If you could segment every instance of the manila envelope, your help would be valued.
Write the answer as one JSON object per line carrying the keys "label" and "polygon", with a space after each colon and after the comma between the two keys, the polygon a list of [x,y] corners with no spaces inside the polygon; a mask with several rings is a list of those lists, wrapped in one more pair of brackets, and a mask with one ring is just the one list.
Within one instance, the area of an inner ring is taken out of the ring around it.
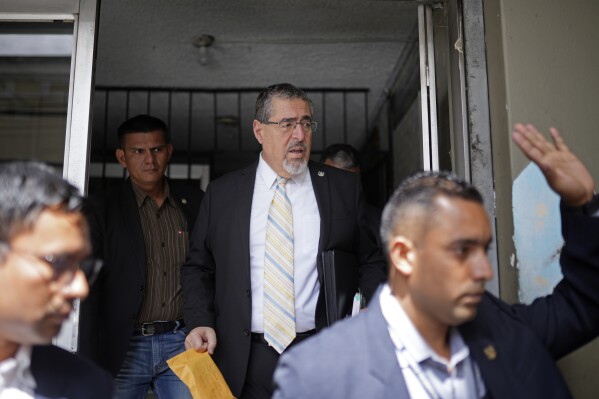
{"label": "manila envelope", "polygon": [[210,356],[207,352],[198,352],[193,349],[190,349],[175,356],[167,361],[167,363],[176,375],[187,385],[194,399],[229,399],[234,398],[222,375]]}

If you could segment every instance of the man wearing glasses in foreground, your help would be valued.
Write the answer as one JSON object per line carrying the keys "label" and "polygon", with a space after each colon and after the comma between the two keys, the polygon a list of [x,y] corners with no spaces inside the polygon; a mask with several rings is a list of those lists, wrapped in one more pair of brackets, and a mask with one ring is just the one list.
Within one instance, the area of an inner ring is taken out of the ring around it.
{"label": "man wearing glasses in foreground", "polygon": [[186,340],[186,347],[211,353],[234,395],[243,398],[269,398],[272,394],[272,377],[280,352],[311,335],[325,325],[320,254],[325,250],[336,249],[356,254],[359,262],[359,286],[368,299],[385,278],[383,257],[363,219],[363,201],[358,175],[309,161],[312,139],[318,125],[312,118],[313,110],[312,102],[303,91],[289,84],[276,84],[262,91],[258,96],[253,131],[262,148],[259,159],[247,168],[234,172],[212,182],[207,189],[192,236],[188,257],[181,271],[185,321],[191,330]]}
{"label": "man wearing glasses in foreground", "polygon": [[50,344],[73,309],[74,300],[86,298],[89,290],[88,279],[91,283],[101,266],[100,262],[89,258],[90,248],[88,227],[80,211],[82,200],[75,188],[42,164],[17,162],[0,166],[0,398],[93,398],[102,399],[111,397],[112,380],[109,375],[88,361]]}

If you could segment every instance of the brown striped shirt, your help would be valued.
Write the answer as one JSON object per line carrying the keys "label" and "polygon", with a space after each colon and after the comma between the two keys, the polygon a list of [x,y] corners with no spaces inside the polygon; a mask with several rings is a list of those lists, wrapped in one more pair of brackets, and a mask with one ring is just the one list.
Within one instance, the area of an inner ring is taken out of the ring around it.
{"label": "brown striped shirt", "polygon": [[168,182],[164,179],[165,199],[159,209],[153,198],[138,187],[132,184],[138,207],[145,244],[147,265],[146,282],[143,301],[136,322],[141,323],[157,321],[172,321],[182,318],[182,312],[183,300],[180,285],[180,266],[184,263],[188,248],[188,240],[187,223],[183,213],[176,201],[170,193]]}

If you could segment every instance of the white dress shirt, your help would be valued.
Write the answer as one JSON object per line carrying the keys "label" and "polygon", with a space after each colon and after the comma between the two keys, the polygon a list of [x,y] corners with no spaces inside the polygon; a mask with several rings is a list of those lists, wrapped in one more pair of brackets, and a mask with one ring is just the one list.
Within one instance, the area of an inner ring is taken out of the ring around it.
{"label": "white dress shirt", "polygon": [[388,331],[395,346],[397,358],[411,398],[428,398],[437,396],[444,399],[480,398],[485,395],[486,389],[478,368],[474,361],[469,357],[469,349],[457,329],[451,327],[449,340],[451,355],[449,361],[436,354],[425,341],[417,330],[397,299],[392,294],[389,285],[385,283],[380,296],[380,302],[383,315],[387,323]]}
{"label": "white dress shirt", "polygon": [[[320,235],[320,216],[309,172],[307,171],[289,180],[286,185],[286,193],[292,205],[294,245],[294,279],[295,301],[296,331],[301,332],[315,329],[315,315],[316,305],[320,288],[316,265]],[[251,331],[259,333],[263,333],[263,292],[266,227],[269,208],[275,191],[275,183],[277,175],[263,159],[260,153],[255,183],[252,204],[250,226],[250,260],[251,274],[252,308]]]}
{"label": "white dress shirt", "polygon": [[30,369],[31,359],[31,346],[21,345],[14,357],[9,358],[0,362],[0,399],[33,399],[36,385]]}

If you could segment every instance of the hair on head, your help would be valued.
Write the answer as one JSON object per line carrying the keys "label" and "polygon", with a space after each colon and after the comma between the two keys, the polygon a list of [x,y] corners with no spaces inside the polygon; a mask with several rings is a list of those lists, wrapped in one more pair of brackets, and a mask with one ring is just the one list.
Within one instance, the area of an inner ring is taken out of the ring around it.
{"label": "hair on head", "polygon": [[137,133],[146,133],[156,131],[162,131],[164,134],[165,142],[170,144],[170,133],[168,127],[165,122],[158,118],[148,115],[141,114],[127,120],[120,125],[117,130],[117,134],[120,148],[123,148],[124,136],[128,134]]}
{"label": "hair on head", "polygon": [[255,119],[261,122],[267,122],[272,114],[272,100],[274,97],[287,100],[299,99],[308,103],[310,107],[310,111],[313,112],[313,104],[311,100],[304,91],[288,83],[281,83],[272,85],[262,90],[257,97],[255,111]]}
{"label": "hair on head", "polygon": [[337,167],[344,169],[352,169],[360,167],[360,161],[358,152],[355,148],[348,144],[339,143],[331,145],[324,150],[321,155],[320,162],[323,163],[327,160],[329,160]]}
{"label": "hair on head", "polygon": [[17,234],[28,229],[32,228],[40,213],[47,209],[68,212],[80,212],[83,200],[77,188],[55,173],[53,169],[46,165],[38,162],[29,162],[17,161],[0,165],[0,242],[7,243]]}
{"label": "hair on head", "polygon": [[394,192],[388,201],[383,211],[380,232],[383,245],[386,252],[389,238],[395,229],[405,223],[418,208],[422,209],[426,215],[432,215],[435,211],[435,198],[441,195],[453,198],[458,198],[483,204],[483,199],[479,191],[469,183],[453,174],[443,171],[428,171],[416,173],[404,180]]}

